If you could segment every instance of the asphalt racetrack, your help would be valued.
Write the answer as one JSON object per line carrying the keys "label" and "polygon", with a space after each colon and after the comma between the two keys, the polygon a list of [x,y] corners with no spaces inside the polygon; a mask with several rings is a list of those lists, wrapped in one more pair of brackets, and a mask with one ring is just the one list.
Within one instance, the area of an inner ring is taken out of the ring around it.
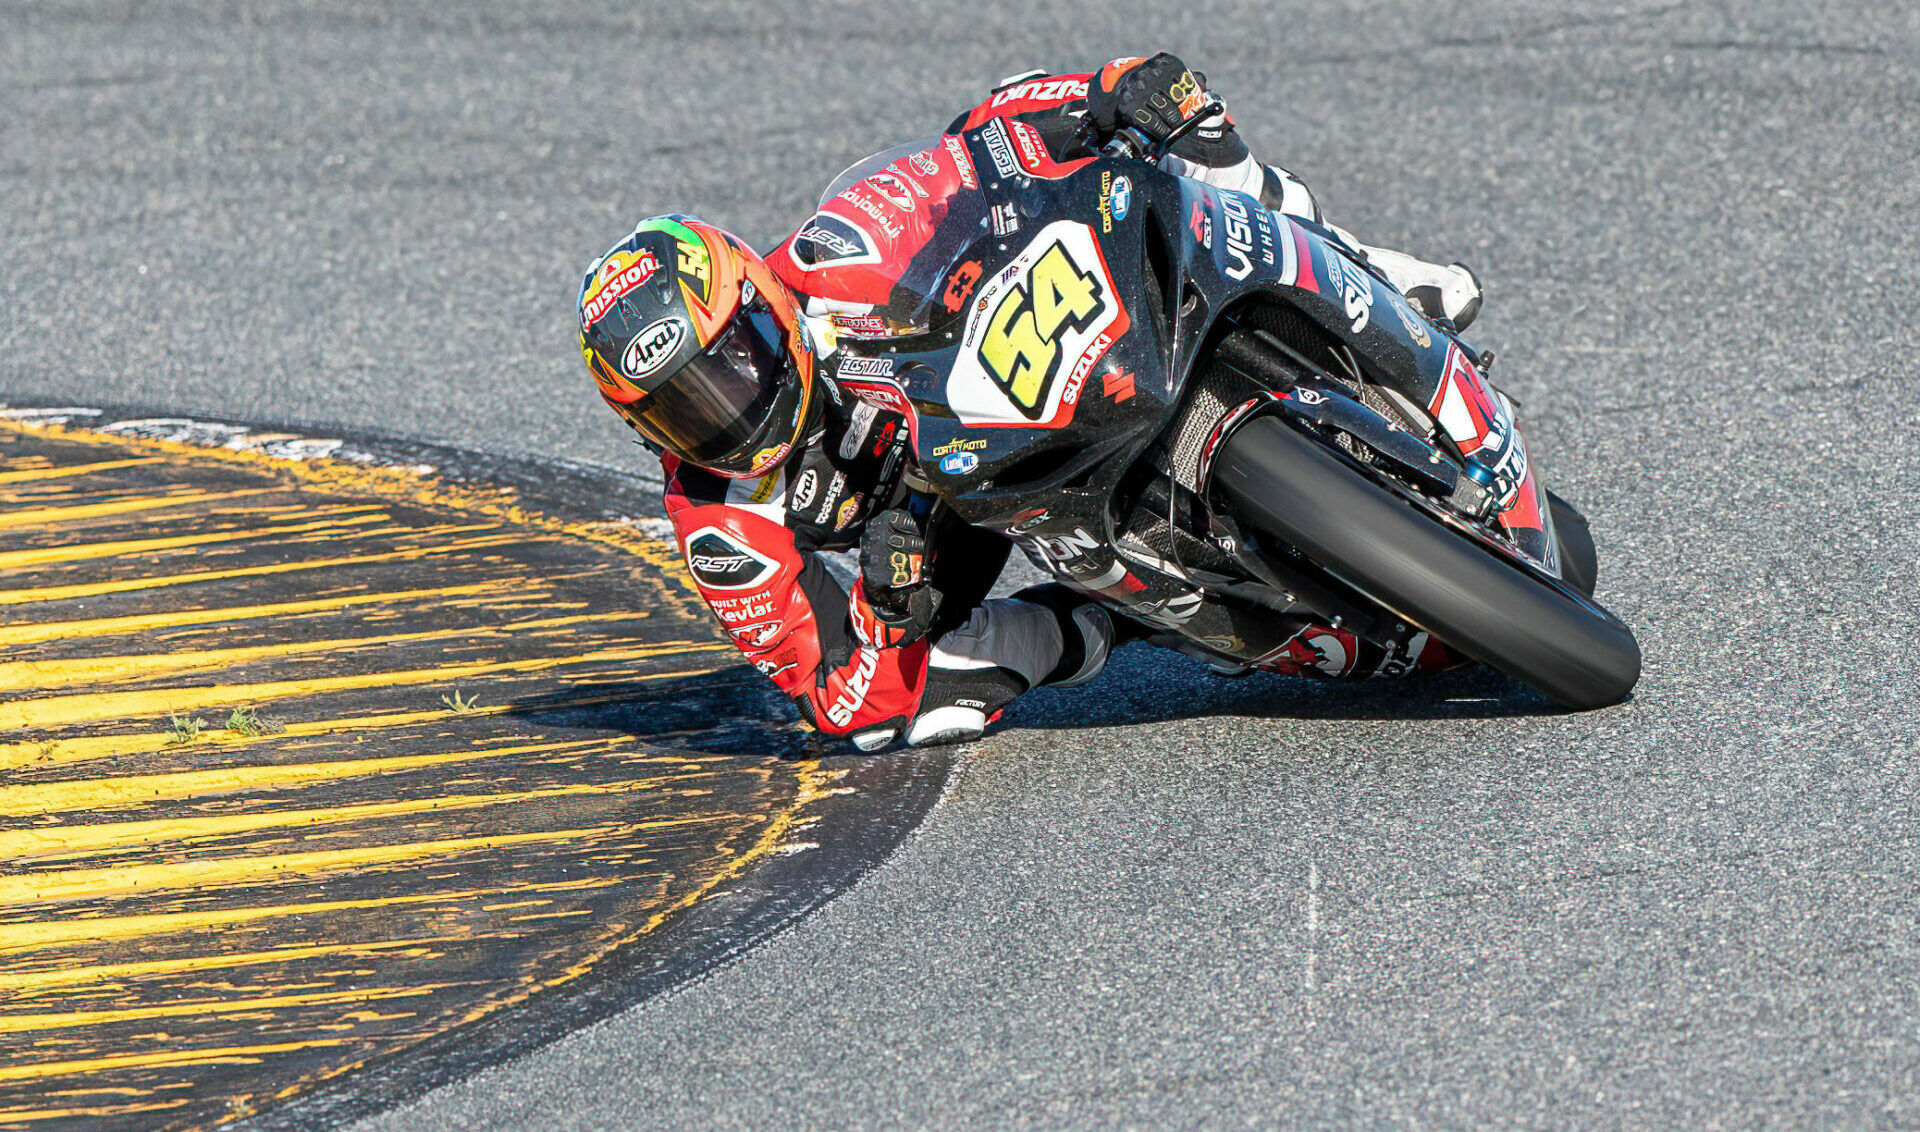
{"label": "asphalt racetrack", "polygon": [[1226,683],[1173,655],[1129,648],[1092,687],[1034,695],[959,759],[942,799],[884,864],[808,918],[703,978],[364,1122],[365,1130],[669,1127],[1910,1126],[1920,1119],[1920,695],[1913,596],[1919,586],[1920,11],[1902,4],[1216,4],[1044,11],[906,2],[803,10],[749,5],[121,3],[45,0],[0,10],[0,402],[118,405],[441,442],[488,453],[646,470],[578,363],[571,302],[585,262],[648,213],[692,210],[765,246],[805,213],[821,185],[865,151],[937,130],[1002,74],[1169,47],[1209,74],[1257,151],[1313,184],[1331,218],[1371,241],[1474,264],[1490,297],[1471,339],[1493,349],[1547,481],[1591,515],[1603,562],[1599,595],[1637,629],[1647,666],[1631,703],[1572,716],[1489,674],[1356,688],[1261,677]]}

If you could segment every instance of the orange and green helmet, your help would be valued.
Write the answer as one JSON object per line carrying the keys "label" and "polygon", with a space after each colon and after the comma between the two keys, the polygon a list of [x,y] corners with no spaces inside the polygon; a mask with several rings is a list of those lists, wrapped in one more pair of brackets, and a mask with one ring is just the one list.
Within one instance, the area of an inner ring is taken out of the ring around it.
{"label": "orange and green helmet", "polygon": [[761,476],[780,464],[800,442],[812,405],[815,380],[813,349],[791,292],[741,239],[693,217],[670,215],[645,220],[590,266],[579,296],[582,353],[604,399],[654,448],[727,477]]}

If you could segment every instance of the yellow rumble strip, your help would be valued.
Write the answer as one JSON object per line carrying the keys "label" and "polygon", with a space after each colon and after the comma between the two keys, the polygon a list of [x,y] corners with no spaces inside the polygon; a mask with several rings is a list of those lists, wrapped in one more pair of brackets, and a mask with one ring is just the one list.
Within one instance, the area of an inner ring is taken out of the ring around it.
{"label": "yellow rumble strip", "polygon": [[739,664],[678,571],[672,543],[631,524],[556,517],[505,488],[468,486],[436,473],[327,454],[332,444],[220,426],[213,443],[188,443],[152,427],[74,427],[75,414],[21,412],[0,419],[0,1128],[198,1129],[262,1111],[578,979],[764,862],[793,852],[836,775],[809,761],[771,757],[798,745],[754,673]]}

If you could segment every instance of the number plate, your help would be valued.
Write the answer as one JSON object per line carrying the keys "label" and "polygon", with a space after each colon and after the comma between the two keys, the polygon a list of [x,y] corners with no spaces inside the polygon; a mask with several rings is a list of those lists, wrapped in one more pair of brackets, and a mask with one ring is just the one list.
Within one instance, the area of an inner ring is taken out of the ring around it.
{"label": "number plate", "polygon": [[1069,422],[1085,381],[1105,353],[1128,329],[1128,319],[1090,226],[1061,220],[1042,229],[1029,244],[982,287],[970,307],[961,350],[948,379],[947,400],[960,420],[970,426],[1064,427]]}

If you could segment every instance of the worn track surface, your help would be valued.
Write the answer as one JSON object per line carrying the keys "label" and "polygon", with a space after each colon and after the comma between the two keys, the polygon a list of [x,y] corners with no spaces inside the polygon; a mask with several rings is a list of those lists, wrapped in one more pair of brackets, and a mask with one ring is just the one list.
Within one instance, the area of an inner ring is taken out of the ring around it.
{"label": "worn track surface", "polygon": [[697,974],[840,889],[914,823],[937,791],[945,759],[827,759],[716,630],[655,521],[608,519],[620,486],[559,469],[491,466],[484,481],[458,479],[462,455],[413,449],[453,468],[401,462],[344,442],[179,418],[122,418],[58,408],[0,414],[0,879],[0,1126],[107,1130],[194,1129],[246,1114],[285,1128],[390,1104]]}
{"label": "worn track surface", "polygon": [[693,210],[765,244],[849,161],[884,143],[934,130],[1001,73],[1169,46],[1211,74],[1255,146],[1315,184],[1331,217],[1369,240],[1472,262],[1490,288],[1476,342],[1496,348],[1547,481],[1590,513],[1602,552],[1601,597],[1637,628],[1648,666],[1632,703],[1570,716],[1489,675],[1354,690],[1259,677],[1225,685],[1168,656],[1131,649],[1090,689],[1035,696],[966,755],[944,801],[889,863],[820,914],[716,974],[375,1121],[368,1128],[833,1127],[1912,1125],[1920,1089],[1920,940],[1915,925],[1920,438],[1913,295],[1920,294],[1920,16],[1900,4],[1207,3],[1056,11],[901,2],[820,9],[514,4],[72,3],[13,5],[2,14],[0,397],[123,402],[455,441],[468,448],[627,464],[633,451],[578,369],[569,306],[583,264],[647,212]]}

